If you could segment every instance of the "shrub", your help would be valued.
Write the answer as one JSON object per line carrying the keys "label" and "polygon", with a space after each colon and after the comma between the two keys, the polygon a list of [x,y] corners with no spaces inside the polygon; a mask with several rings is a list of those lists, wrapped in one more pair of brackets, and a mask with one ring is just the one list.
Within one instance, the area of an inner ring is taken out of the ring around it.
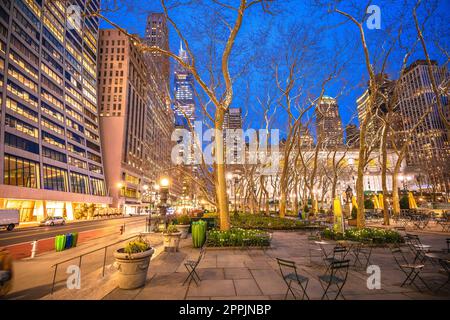
{"label": "shrub", "polygon": [[172,224],[168,226],[164,233],[169,234],[175,233],[179,232],[176,226],[177,225],[174,225]]}
{"label": "shrub", "polygon": [[400,209],[411,209],[409,208],[409,204],[408,197],[407,196],[403,196],[400,200],[399,202],[400,204]]}
{"label": "shrub", "polygon": [[245,245],[252,246],[270,246],[270,237],[268,233],[260,230],[250,229],[246,230],[241,228],[233,228],[227,231],[214,230],[208,231],[207,242],[207,246],[214,247],[219,247],[240,246],[244,245],[244,239],[246,239]]}
{"label": "shrub", "polygon": [[393,243],[403,243],[404,241],[401,235],[396,231],[387,229],[365,228],[358,229],[354,228],[345,230],[344,235],[328,228],[323,231],[322,235],[324,238],[336,240],[346,240],[359,241],[363,242],[372,239],[376,243],[382,244]]}
{"label": "shrub", "polygon": [[370,199],[366,199],[364,202],[364,208],[367,209],[374,209],[374,204],[372,200]]}
{"label": "shrub", "polygon": [[189,215],[185,214],[178,216],[177,219],[177,223],[181,225],[186,225],[190,224],[190,220],[191,220]]}
{"label": "shrub", "polygon": [[304,221],[302,221],[284,218],[267,216],[259,215],[246,214],[242,214],[237,217],[231,217],[231,223],[233,227],[241,228],[246,229],[255,229],[278,230],[291,230],[305,228],[311,226]]}
{"label": "shrub", "polygon": [[148,250],[151,248],[150,244],[146,239],[139,235],[136,239],[127,243],[124,249],[124,252],[130,254],[143,252]]}

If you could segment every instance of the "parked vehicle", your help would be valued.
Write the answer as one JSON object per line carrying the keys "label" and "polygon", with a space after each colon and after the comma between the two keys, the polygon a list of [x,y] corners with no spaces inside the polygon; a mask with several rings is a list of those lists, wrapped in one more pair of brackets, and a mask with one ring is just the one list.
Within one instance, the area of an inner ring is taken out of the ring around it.
{"label": "parked vehicle", "polygon": [[15,227],[19,225],[19,210],[15,209],[0,209],[0,228],[5,228],[9,231],[12,231]]}
{"label": "parked vehicle", "polygon": [[64,225],[65,223],[65,219],[62,217],[54,216],[56,217],[48,217],[43,220],[40,222],[40,226],[49,226],[60,225]]}

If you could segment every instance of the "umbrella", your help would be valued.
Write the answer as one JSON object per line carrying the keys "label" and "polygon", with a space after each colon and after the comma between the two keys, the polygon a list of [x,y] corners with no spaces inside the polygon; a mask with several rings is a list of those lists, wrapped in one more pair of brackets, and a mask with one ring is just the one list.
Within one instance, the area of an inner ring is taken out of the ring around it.
{"label": "umbrella", "polygon": [[374,204],[374,208],[376,209],[380,209],[380,205],[378,199],[379,198],[375,195],[374,195],[372,200]]}
{"label": "umbrella", "polygon": [[352,196],[352,206],[356,208],[357,209],[358,208],[357,201],[355,196]]}
{"label": "umbrella", "polygon": [[341,203],[339,197],[337,197],[334,199],[333,206],[333,210],[335,219],[334,220],[334,224],[333,229],[337,232],[343,232],[342,227],[342,212]]}
{"label": "umbrella", "polygon": [[384,202],[383,195],[381,192],[378,196],[379,208],[380,209],[384,210]]}
{"label": "umbrella", "polygon": [[413,192],[408,192],[408,198],[409,208],[412,209],[417,209],[418,207],[416,203],[415,199],[412,193]]}
{"label": "umbrella", "polygon": [[318,200],[316,199],[314,199],[313,206],[313,211],[314,213],[318,213],[319,209],[318,211]]}

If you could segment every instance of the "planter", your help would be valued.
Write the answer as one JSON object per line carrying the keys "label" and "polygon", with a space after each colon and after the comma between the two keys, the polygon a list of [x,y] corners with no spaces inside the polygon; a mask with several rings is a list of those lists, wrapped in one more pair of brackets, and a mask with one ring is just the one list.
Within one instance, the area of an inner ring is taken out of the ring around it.
{"label": "planter", "polygon": [[188,225],[178,225],[176,226],[177,228],[181,233],[181,239],[185,239],[187,238],[190,227],[190,224],[186,224]]}
{"label": "planter", "polygon": [[130,254],[123,252],[124,248],[114,251],[115,265],[118,271],[118,287],[121,289],[133,289],[141,287],[145,285],[146,279],[151,257],[154,253],[154,249],[152,248],[144,252]]}
{"label": "planter", "polygon": [[177,252],[178,250],[180,239],[182,232],[178,232],[174,233],[165,233],[163,234],[163,238],[164,250],[167,252]]}
{"label": "planter", "polygon": [[357,226],[357,219],[348,219],[348,225],[351,226]]}

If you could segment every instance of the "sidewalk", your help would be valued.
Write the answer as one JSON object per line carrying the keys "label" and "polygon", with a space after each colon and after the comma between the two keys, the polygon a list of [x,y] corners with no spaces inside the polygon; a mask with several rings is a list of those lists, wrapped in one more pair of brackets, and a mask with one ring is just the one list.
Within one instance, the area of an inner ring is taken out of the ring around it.
{"label": "sidewalk", "polygon": [[[53,251],[44,253],[37,256],[33,259],[27,258],[13,262],[13,286],[11,291],[6,297],[6,299],[39,299],[49,294],[51,290],[54,273],[54,268],[51,266],[61,261],[72,258],[73,259],[58,266],[55,290],[65,288],[67,277],[66,270],[69,265],[79,265],[79,255],[101,248],[107,245],[126,238],[137,235],[141,230],[130,230],[121,236],[115,234],[99,239],[92,239],[73,248],[60,252]],[[103,267],[104,250],[100,250],[83,257],[81,267],[81,283],[84,288],[95,288],[96,284],[92,279],[96,279],[101,278],[98,272]],[[123,246],[123,242],[111,247],[107,249],[106,269],[110,271],[113,260],[113,251],[119,247]],[[162,242],[162,237],[158,234],[148,235],[150,241],[153,246],[159,246]],[[99,298],[105,295],[109,291],[105,291]]]}
{"label": "sidewalk", "polygon": [[[163,253],[150,264],[147,283],[145,287],[134,290],[123,290],[116,288],[103,299],[135,299],[139,300],[156,299],[185,299],[189,300],[206,299],[256,299],[260,300],[275,299],[284,299],[287,287],[280,275],[275,257],[279,257],[295,261],[299,267],[298,272],[310,279],[307,292],[311,299],[320,299],[323,292],[317,277],[325,272],[323,265],[309,261],[309,247],[306,233],[299,232],[275,232],[273,236],[272,247],[265,251],[258,249],[247,250],[235,249],[216,249],[208,248],[205,256],[197,269],[202,281],[198,287],[192,280],[191,285],[182,285],[187,273],[183,264],[186,259],[196,259],[199,253],[199,249],[192,249],[191,239],[183,240],[180,252],[174,253]],[[368,275],[365,270],[354,270],[350,269],[348,279],[343,291],[345,299],[368,299],[372,300],[383,299],[450,299],[450,292],[448,288],[437,295],[433,295],[429,292],[419,292],[413,287],[399,287],[405,276],[396,268],[395,263],[388,249],[384,248],[377,248],[373,250],[371,264],[380,265],[382,286],[380,290],[369,290],[366,283]],[[445,281],[446,276],[439,274],[428,265],[421,275],[432,287],[436,287]],[[433,234],[422,238],[425,243],[430,243],[434,248],[445,247],[445,236],[437,237]]]}

